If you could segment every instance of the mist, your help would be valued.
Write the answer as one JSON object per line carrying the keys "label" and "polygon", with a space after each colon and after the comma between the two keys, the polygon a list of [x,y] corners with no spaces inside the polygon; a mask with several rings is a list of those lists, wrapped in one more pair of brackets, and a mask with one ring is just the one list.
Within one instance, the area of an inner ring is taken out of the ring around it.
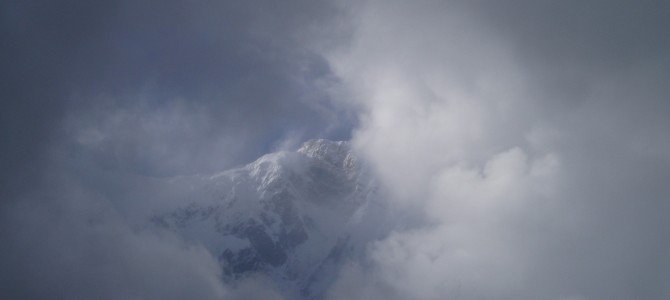
{"label": "mist", "polygon": [[321,295],[329,299],[664,299],[670,297],[670,237],[666,232],[670,207],[670,102],[670,34],[670,6],[662,1],[364,1],[247,1],[241,4],[229,1],[128,1],[88,4],[73,1],[0,3],[0,87],[0,196],[0,296],[9,299],[120,299],[280,299],[286,295],[261,273],[236,282],[223,281],[218,257],[202,244],[151,224],[150,215],[184,205],[184,199],[201,195],[168,180],[215,173],[244,165],[269,152],[292,150],[308,139],[348,140],[378,181],[383,204],[394,221],[358,229],[383,233],[365,244],[363,255],[345,260]]}

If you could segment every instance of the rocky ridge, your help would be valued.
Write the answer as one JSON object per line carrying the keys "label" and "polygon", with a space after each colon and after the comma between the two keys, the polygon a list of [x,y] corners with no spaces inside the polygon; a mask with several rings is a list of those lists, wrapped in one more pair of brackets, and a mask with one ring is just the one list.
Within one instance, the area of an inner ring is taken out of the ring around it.
{"label": "rocky ridge", "polygon": [[284,151],[265,155],[248,165],[209,176],[197,176],[175,179],[170,183],[186,185],[199,193],[190,199],[184,199],[185,205],[171,212],[154,216],[153,221],[205,246],[218,257],[226,280],[230,281],[256,274],[262,274],[270,277],[287,297],[309,299],[320,298],[344,260],[350,259],[363,250],[363,244],[375,235],[361,228],[375,228],[374,222],[379,222],[381,205],[377,198],[377,187],[367,168],[352,151],[348,141],[311,140],[305,143],[295,152]]}

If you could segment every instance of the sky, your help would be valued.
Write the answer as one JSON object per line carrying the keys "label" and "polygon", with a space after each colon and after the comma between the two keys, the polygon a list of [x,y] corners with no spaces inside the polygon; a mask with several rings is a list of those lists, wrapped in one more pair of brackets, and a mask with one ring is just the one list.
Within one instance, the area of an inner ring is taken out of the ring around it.
{"label": "sky", "polygon": [[664,1],[334,1],[117,1],[106,3],[20,1],[0,4],[0,102],[0,196],[0,295],[8,299],[87,298],[198,299],[281,298],[262,278],[232,286],[221,284],[217,261],[204,247],[186,243],[170,233],[137,228],[136,217],[159,204],[162,196],[151,184],[166,177],[211,173],[247,163],[267,152],[293,148],[310,137],[349,140],[371,166],[389,195],[390,206],[421,216],[419,224],[398,227],[368,246],[365,263],[349,262],[327,293],[329,299],[664,299],[670,298],[670,220],[670,134],[670,85],[670,4]]}

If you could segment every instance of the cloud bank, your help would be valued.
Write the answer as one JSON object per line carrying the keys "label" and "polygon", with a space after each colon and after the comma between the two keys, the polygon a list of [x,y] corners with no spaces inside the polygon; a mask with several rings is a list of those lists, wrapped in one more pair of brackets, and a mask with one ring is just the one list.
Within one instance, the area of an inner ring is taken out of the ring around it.
{"label": "cloud bank", "polygon": [[661,33],[669,7],[660,3],[600,2],[596,1],[548,3],[514,1],[510,3],[369,1],[354,14],[356,25],[351,44],[326,54],[334,69],[366,108],[353,139],[393,194],[395,206],[417,212],[424,221],[407,229],[398,229],[369,247],[367,261],[349,265],[330,292],[332,299],[662,299],[670,295],[670,262],[666,256],[670,241],[665,232],[670,191],[664,183],[670,173],[669,139],[665,131],[669,128],[666,78],[670,67],[669,42]]}
{"label": "cloud bank", "polygon": [[186,3],[179,1],[117,1],[113,3],[51,2],[26,1],[0,4],[0,36],[4,42],[0,47],[0,134],[0,228],[1,299],[67,298],[72,299],[170,299],[272,298],[278,295],[261,279],[233,286],[222,284],[218,260],[201,246],[190,244],[166,232],[146,228],[146,213],[166,205],[169,194],[155,183],[161,178],[218,171],[245,163],[269,151],[313,136],[346,139],[355,121],[348,109],[333,101],[325,90],[337,83],[325,60],[310,50],[313,35],[338,37],[327,28],[341,12],[328,2],[302,1],[275,3],[271,1],[207,1]]}
{"label": "cloud bank", "polygon": [[179,192],[160,184],[160,178],[217,171],[243,164],[269,151],[293,147],[308,138],[351,139],[390,194],[389,206],[404,214],[385,238],[369,244],[364,259],[349,262],[326,294],[332,299],[661,299],[670,298],[670,239],[664,229],[669,228],[670,179],[670,85],[669,5],[662,1],[338,1],[194,1],[122,1],[88,4],[75,1],[0,3],[0,73],[0,255],[0,297],[11,299],[135,299],[269,299],[281,297],[264,278],[223,285],[217,260],[203,247],[141,223],[147,212],[167,207]]}

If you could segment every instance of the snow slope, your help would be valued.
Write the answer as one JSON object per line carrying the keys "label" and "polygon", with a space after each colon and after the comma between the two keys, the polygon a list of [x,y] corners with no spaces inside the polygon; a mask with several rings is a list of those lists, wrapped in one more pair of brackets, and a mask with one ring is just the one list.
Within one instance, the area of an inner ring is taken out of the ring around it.
{"label": "snow slope", "polygon": [[383,219],[376,184],[365,166],[351,150],[347,141],[312,140],[305,143],[295,152],[280,152],[268,154],[243,167],[226,171],[210,176],[198,176],[175,178],[169,184],[186,186],[193,190],[192,197],[185,197],[183,206],[171,212],[154,216],[152,221],[177,232],[186,238],[204,244],[220,261],[226,280],[231,281],[258,273],[269,276],[288,298],[318,299],[334,277],[345,260],[354,258],[363,251],[366,243],[378,234],[375,230]]}

